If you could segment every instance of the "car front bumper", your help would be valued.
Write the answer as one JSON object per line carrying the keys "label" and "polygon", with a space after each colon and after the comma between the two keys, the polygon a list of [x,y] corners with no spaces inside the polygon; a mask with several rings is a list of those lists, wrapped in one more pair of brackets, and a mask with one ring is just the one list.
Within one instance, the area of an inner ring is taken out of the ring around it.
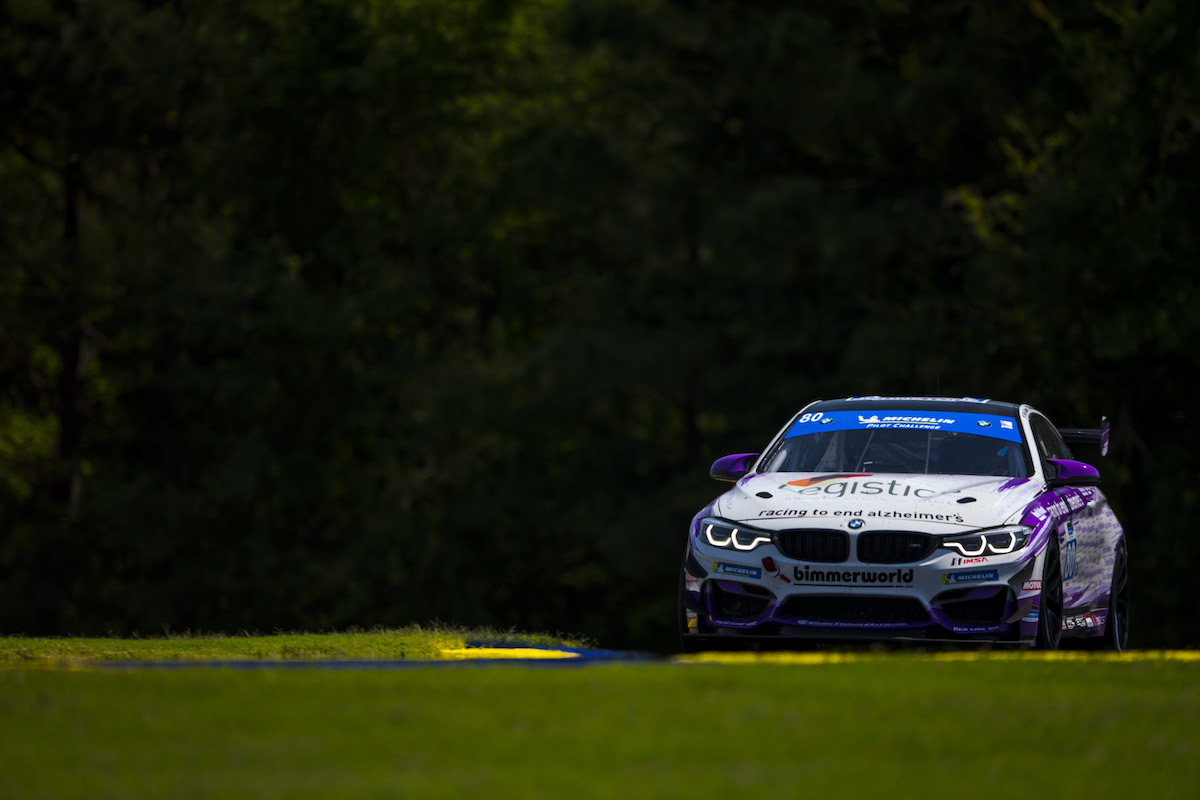
{"label": "car front bumper", "polygon": [[771,544],[746,553],[714,548],[692,536],[684,567],[682,595],[686,638],[792,638],[823,640],[880,640],[899,639],[1014,642],[1033,643],[1039,614],[1042,541],[1007,555],[966,560],[942,549],[918,563],[885,564],[857,562],[853,557],[842,563],[808,563],[786,558]]}

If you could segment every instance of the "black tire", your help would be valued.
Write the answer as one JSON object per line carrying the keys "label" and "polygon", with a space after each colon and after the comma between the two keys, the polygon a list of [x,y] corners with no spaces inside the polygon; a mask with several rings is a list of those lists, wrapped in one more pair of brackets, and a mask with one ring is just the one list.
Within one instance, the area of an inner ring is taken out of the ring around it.
{"label": "black tire", "polygon": [[1052,533],[1046,551],[1042,573],[1041,593],[1035,647],[1039,650],[1057,650],[1061,644],[1062,636],[1063,593],[1062,584],[1062,568],[1056,534]]}
{"label": "black tire", "polygon": [[1104,648],[1118,652],[1126,651],[1128,642],[1129,594],[1127,555],[1126,543],[1122,541],[1119,545],[1115,556],[1105,631],[1102,639]]}

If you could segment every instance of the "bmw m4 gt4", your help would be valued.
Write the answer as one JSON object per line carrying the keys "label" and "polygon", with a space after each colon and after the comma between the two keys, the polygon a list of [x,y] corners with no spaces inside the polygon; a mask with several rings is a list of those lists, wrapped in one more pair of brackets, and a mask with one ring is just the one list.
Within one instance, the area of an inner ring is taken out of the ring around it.
{"label": "bmw m4 gt4", "polygon": [[1126,537],[1100,489],[1097,469],[1074,459],[1067,443],[1094,442],[1107,452],[1108,428],[1060,430],[1031,406],[975,399],[862,397],[815,402],[800,410],[762,453],[729,455],[714,462],[710,476],[735,484],[692,519],[679,586],[679,619],[684,650],[752,643],[766,639],[993,641],[1056,650],[1064,639],[1119,650],[1126,647],[1129,604]]}

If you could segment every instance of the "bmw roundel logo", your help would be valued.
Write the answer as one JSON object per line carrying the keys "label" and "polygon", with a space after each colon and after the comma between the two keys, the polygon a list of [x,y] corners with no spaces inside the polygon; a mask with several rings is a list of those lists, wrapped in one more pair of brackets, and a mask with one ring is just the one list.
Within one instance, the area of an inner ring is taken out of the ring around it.
{"label": "bmw roundel logo", "polygon": [[984,420],[977,421],[977,425],[980,427],[986,428],[991,426],[990,421]]}
{"label": "bmw roundel logo", "polygon": [[834,422],[834,420],[830,417],[825,417],[821,420],[820,424],[825,425]]}
{"label": "bmw roundel logo", "polygon": [[864,520],[860,518],[856,518],[848,521],[848,527],[853,530],[861,529],[865,524]]}

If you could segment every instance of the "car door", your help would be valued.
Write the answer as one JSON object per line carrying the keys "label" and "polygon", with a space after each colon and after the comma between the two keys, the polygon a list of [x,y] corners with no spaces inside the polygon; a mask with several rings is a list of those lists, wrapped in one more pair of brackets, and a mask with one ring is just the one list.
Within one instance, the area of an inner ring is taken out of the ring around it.
{"label": "car door", "polygon": [[[1070,486],[1047,490],[1057,494],[1060,500],[1057,527],[1062,565],[1064,608],[1064,626],[1071,627],[1075,622],[1067,623],[1068,618],[1074,618],[1069,610],[1083,607],[1096,598],[1103,567],[1102,558],[1102,509],[1106,508],[1105,498],[1097,487],[1083,486],[1078,487]],[[1048,458],[1073,459],[1073,455],[1055,426],[1044,416],[1033,414],[1030,420],[1034,441],[1045,474],[1049,476],[1056,473],[1056,467],[1048,462]]]}

